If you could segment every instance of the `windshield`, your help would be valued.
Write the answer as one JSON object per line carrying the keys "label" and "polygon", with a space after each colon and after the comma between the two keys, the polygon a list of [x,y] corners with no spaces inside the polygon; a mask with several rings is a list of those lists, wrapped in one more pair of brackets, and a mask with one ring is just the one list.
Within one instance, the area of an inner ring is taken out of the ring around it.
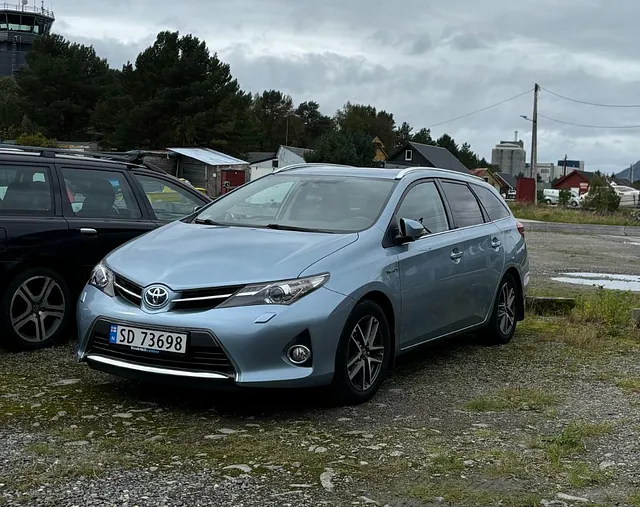
{"label": "windshield", "polygon": [[196,222],[214,222],[221,225],[278,228],[330,232],[358,232],[368,228],[374,224],[381,212],[395,184],[394,180],[339,176],[296,175],[283,173],[267,176],[240,188],[227,196],[214,202],[195,217]]}

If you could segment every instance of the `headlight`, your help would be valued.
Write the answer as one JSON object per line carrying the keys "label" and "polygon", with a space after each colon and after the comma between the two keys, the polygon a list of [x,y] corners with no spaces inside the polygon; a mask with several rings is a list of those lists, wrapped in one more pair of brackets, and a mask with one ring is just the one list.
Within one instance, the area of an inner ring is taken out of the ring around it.
{"label": "headlight", "polygon": [[326,283],[329,278],[329,273],[309,277],[283,281],[266,283],[260,284],[248,285],[239,291],[223,303],[217,308],[242,306],[263,305],[289,305],[312,292]]}
{"label": "headlight", "polygon": [[115,295],[114,290],[114,277],[113,272],[106,267],[102,261],[96,266],[95,266],[91,274],[88,284],[93,286],[99,289],[107,295],[112,297]]}

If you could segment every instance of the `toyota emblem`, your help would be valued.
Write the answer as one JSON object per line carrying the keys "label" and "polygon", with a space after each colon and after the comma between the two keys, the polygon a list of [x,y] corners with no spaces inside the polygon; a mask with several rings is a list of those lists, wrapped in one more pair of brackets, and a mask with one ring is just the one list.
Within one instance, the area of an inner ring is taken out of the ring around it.
{"label": "toyota emblem", "polygon": [[144,299],[147,306],[154,309],[158,309],[164,307],[168,303],[169,299],[169,293],[166,288],[158,285],[154,285],[147,289],[144,295]]}

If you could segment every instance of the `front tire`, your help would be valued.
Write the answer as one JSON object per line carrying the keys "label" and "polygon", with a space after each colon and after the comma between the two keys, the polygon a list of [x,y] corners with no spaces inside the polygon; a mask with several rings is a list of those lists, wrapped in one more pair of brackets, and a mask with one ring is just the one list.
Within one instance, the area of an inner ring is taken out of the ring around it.
{"label": "front tire", "polygon": [[375,395],[385,378],[390,360],[391,348],[391,337],[388,321],[382,309],[374,302],[366,300],[357,304],[351,313],[344,327],[336,355],[334,379],[332,385],[332,390],[337,403],[353,405],[360,404],[368,401]]}
{"label": "front tire", "polygon": [[32,350],[45,348],[61,341],[68,329],[73,310],[70,292],[68,285],[58,273],[49,269],[36,267],[28,269],[16,275],[9,283],[0,302],[0,327],[3,331],[6,345],[17,350]]}
{"label": "front tire", "polygon": [[485,342],[490,345],[505,345],[511,341],[515,333],[518,316],[518,308],[517,301],[520,296],[518,286],[514,278],[510,273],[505,275],[500,284],[494,305],[493,312],[489,323],[481,334]]}

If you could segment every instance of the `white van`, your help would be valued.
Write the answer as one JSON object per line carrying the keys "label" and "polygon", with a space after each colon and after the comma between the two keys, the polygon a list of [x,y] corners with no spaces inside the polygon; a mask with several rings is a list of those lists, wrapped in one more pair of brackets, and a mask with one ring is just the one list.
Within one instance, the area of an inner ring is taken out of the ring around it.
{"label": "white van", "polygon": [[[559,199],[560,190],[556,189],[543,189],[543,199],[545,203],[550,205],[552,204],[557,206]],[[571,190],[571,195],[569,205],[573,207],[580,207],[580,198],[577,192]]]}

